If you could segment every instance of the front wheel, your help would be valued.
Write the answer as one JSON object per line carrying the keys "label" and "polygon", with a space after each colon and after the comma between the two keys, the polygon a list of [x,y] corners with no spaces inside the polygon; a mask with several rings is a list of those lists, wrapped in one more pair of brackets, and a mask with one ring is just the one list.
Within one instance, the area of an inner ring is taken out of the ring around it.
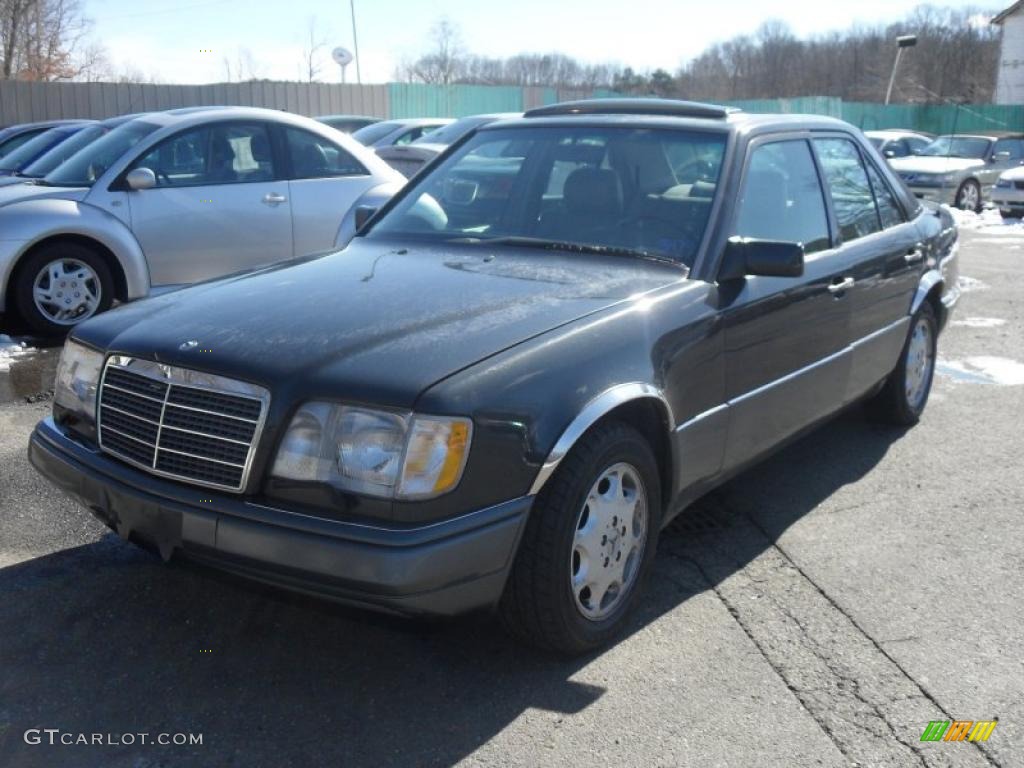
{"label": "front wheel", "polygon": [[882,420],[901,426],[913,426],[918,422],[927,402],[932,384],[936,359],[938,326],[934,311],[926,300],[911,319],[910,330],[897,366],[871,404],[875,412]]}
{"label": "front wheel", "polygon": [[956,207],[962,210],[968,210],[980,213],[982,209],[982,201],[980,185],[976,180],[968,179],[962,183],[957,192],[955,200]]}
{"label": "front wheel", "polygon": [[56,242],[41,247],[26,258],[18,268],[14,290],[16,308],[22,320],[38,333],[50,336],[63,334],[82,321],[109,308],[113,302],[114,284],[110,270],[105,260],[90,248],[74,242]]}
{"label": "front wheel", "polygon": [[661,519],[661,490],[656,460],[646,439],[630,425],[612,421],[588,432],[566,457],[534,503],[499,609],[504,624],[516,635],[537,646],[565,654],[577,654],[604,645],[624,628],[652,566]]}

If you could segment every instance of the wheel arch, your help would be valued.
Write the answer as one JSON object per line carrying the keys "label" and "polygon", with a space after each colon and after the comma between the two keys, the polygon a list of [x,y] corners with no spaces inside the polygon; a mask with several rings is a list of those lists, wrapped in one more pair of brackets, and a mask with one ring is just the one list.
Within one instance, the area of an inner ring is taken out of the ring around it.
{"label": "wheel arch", "polygon": [[52,235],[33,243],[20,254],[11,273],[13,279],[9,280],[7,286],[7,305],[11,306],[13,302],[14,287],[22,267],[26,260],[43,247],[62,242],[70,242],[93,250],[103,259],[109,268],[114,281],[115,297],[121,301],[126,301],[128,297],[128,285],[123,265],[114,253],[107,245],[92,237],[86,235],[74,233]]}
{"label": "wheel arch", "polygon": [[674,443],[671,437],[675,422],[668,400],[660,389],[648,383],[634,382],[609,388],[589,401],[562,432],[547,456],[530,489],[530,494],[535,495],[541,491],[561,462],[583,435],[599,424],[611,420],[621,420],[639,430],[650,443],[658,464],[664,505],[673,497],[674,471]]}
{"label": "wheel arch", "polygon": [[945,288],[945,282],[943,277],[937,269],[931,269],[921,277],[911,308],[910,314],[914,315],[925,301],[930,303],[935,313],[940,329],[944,327],[948,310],[942,301],[942,295]]}

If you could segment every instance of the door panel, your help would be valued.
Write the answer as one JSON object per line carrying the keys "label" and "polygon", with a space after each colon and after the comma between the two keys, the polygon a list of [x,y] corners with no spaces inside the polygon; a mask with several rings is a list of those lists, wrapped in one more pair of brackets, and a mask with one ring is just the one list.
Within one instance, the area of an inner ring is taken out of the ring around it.
{"label": "door panel", "polygon": [[[177,188],[157,188],[129,193],[133,230],[146,256],[153,285],[190,283],[290,258],[293,254],[291,210],[287,197],[288,188],[285,182],[225,184]],[[263,199],[275,195],[284,202],[266,203]]]}
{"label": "door panel", "polygon": [[822,187],[808,142],[802,139],[756,145],[751,151],[733,235],[804,243],[806,255],[804,274],[799,278],[751,277],[723,284],[719,299],[725,336],[726,396],[729,407],[729,423],[724,469],[728,470],[758,456],[788,436],[841,406],[848,376],[850,308],[845,291],[834,288],[848,276],[847,255],[830,249],[830,230]]}
{"label": "door panel", "polygon": [[277,181],[267,125],[257,122],[223,122],[186,129],[158,144],[133,163],[131,168],[150,168],[156,177],[156,187],[129,192],[132,228],[146,256],[153,285],[191,283],[287,259],[293,255],[291,209],[286,181]]}

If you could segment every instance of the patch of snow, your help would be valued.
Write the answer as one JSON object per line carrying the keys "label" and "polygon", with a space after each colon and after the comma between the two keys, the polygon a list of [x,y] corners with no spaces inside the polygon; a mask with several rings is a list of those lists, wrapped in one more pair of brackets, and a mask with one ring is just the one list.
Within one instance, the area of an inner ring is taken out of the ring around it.
{"label": "patch of snow", "polygon": [[936,368],[936,372],[960,382],[990,384],[1005,386],[1015,386],[1024,385],[1024,364],[1011,359],[991,356],[968,357],[962,361],[940,361]]}
{"label": "patch of snow", "polygon": [[0,372],[9,372],[11,364],[16,358],[33,354],[35,350],[27,347],[25,343],[15,341],[9,336],[0,333]]}
{"label": "patch of snow", "polygon": [[986,208],[980,214],[956,208],[945,206],[953,218],[959,229],[980,231],[987,235],[1010,236],[1024,237],[1024,221],[1018,219],[1004,220],[998,210],[994,208]]}
{"label": "patch of snow", "polygon": [[977,317],[970,317],[953,321],[951,325],[973,328],[993,328],[1002,326],[1006,324],[1006,320],[1001,318]]}
{"label": "patch of snow", "polygon": [[961,291],[966,293],[966,292],[987,290],[989,286],[982,281],[971,277],[961,275],[958,280],[958,284]]}

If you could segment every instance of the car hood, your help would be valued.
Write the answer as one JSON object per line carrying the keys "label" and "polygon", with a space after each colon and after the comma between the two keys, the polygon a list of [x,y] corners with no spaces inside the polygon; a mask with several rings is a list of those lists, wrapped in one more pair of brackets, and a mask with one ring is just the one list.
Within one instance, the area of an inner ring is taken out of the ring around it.
{"label": "car hood", "polygon": [[1003,172],[1000,176],[1001,179],[1005,179],[1011,181],[1017,181],[1024,180],[1024,167],[1017,167]]}
{"label": "car hood", "polygon": [[[56,198],[77,201],[82,201],[88,194],[91,188],[83,187],[58,187],[27,183],[12,183],[5,186],[0,185],[0,207],[29,199],[39,199]],[[22,182],[25,181],[17,177],[7,177]]]}
{"label": "car hood", "polygon": [[527,339],[660,286],[685,278],[684,271],[674,266],[624,258],[469,245],[430,247],[359,238],[346,250],[212,282],[126,306],[90,320],[77,328],[74,336],[101,349],[264,384],[285,401],[323,397],[410,408],[423,390],[445,377]]}
{"label": "car hood", "polygon": [[985,161],[977,159],[936,156],[932,157],[918,156],[890,159],[889,164],[897,173],[916,173],[937,174],[964,170],[985,165]]}

